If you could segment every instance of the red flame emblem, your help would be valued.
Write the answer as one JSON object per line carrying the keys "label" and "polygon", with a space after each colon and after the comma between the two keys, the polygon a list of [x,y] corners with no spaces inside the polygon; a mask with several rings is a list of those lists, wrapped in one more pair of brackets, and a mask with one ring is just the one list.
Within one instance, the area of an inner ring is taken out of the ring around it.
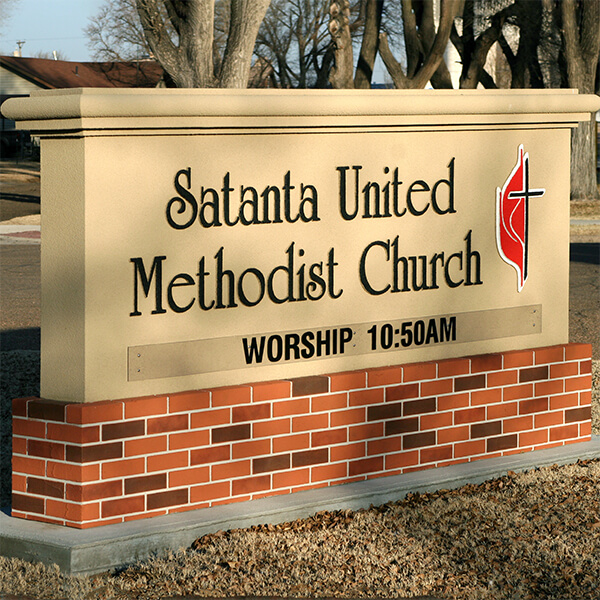
{"label": "red flame emblem", "polygon": [[515,269],[518,277],[517,285],[519,293],[522,289],[528,276],[528,236],[529,198],[545,194],[545,189],[529,189],[529,154],[524,152],[523,145],[519,145],[517,163],[501,189],[497,187],[496,196],[496,238],[498,251],[503,260]]}

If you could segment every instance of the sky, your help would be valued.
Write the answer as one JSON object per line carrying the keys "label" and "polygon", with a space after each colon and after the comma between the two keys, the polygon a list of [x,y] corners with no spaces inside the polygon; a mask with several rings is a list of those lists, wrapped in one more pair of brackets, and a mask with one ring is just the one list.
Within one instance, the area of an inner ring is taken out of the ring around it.
{"label": "sky", "polygon": [[[104,0],[11,0],[15,3],[8,12],[8,18],[2,17],[0,24],[0,55],[12,55],[17,46],[17,41],[25,41],[21,50],[24,57],[30,57],[40,51],[50,53],[54,50],[60,51],[66,60],[79,61],[92,61],[86,43],[87,39],[83,31],[88,23],[88,19],[97,13]],[[0,0],[1,5],[7,0]]]}

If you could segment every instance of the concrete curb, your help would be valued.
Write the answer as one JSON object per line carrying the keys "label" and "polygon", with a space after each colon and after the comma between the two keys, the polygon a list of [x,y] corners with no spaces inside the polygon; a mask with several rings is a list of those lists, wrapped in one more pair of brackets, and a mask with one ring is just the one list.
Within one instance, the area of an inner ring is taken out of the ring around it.
{"label": "concrete curb", "polygon": [[496,458],[342,485],[221,506],[89,529],[81,530],[13,518],[4,512],[0,513],[0,555],[51,564],[56,563],[65,574],[91,574],[100,572],[171,550],[189,546],[197,537],[220,530],[243,528],[262,523],[278,523],[306,517],[323,510],[358,509],[402,499],[410,492],[428,492],[459,487],[468,483],[475,484],[505,475],[509,470],[519,472],[553,464],[564,465],[587,459],[600,458],[600,436],[595,435],[591,441],[504,457]]}

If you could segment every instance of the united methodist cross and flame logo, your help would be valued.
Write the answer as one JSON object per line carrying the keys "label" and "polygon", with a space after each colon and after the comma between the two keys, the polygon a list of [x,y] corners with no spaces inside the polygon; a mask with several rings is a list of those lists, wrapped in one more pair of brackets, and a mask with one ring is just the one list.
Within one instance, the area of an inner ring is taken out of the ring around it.
{"label": "united methodist cross and flame logo", "polygon": [[502,187],[496,189],[496,240],[499,253],[503,260],[514,268],[517,274],[517,287],[519,292],[522,290],[528,275],[528,244],[529,212],[529,198],[543,196],[546,189],[529,189],[529,154],[524,152],[524,148],[521,144],[518,149],[517,163]]}

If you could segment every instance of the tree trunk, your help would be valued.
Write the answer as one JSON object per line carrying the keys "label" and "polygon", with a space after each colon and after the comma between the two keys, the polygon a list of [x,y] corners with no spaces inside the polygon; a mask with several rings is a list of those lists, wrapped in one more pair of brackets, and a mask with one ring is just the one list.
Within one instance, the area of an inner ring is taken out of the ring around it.
{"label": "tree trunk", "polygon": [[253,49],[260,25],[271,0],[232,0],[230,26],[223,62],[219,79],[219,86],[227,88],[246,88],[248,83]]}
{"label": "tree trunk", "polygon": [[[582,93],[595,93],[595,79],[600,49],[600,0],[586,0],[577,7],[581,12],[577,20],[575,0],[562,0],[562,19],[565,55],[567,64],[569,86],[577,89]],[[572,133],[571,164],[571,199],[595,199],[599,197],[596,179],[596,162],[597,142],[595,121],[581,123]]]}
{"label": "tree trunk", "polygon": [[349,0],[333,0],[330,5],[330,11],[331,19],[329,25],[329,30],[332,37],[335,48],[334,57],[334,65],[331,71],[329,80],[333,88],[338,89],[350,89],[354,87],[353,76],[353,55],[352,42],[350,32],[350,7]]}
{"label": "tree trunk", "polygon": [[378,49],[379,41],[379,34],[383,9],[384,0],[367,0],[365,26],[354,82],[354,88],[370,89],[371,85],[374,65]]}

